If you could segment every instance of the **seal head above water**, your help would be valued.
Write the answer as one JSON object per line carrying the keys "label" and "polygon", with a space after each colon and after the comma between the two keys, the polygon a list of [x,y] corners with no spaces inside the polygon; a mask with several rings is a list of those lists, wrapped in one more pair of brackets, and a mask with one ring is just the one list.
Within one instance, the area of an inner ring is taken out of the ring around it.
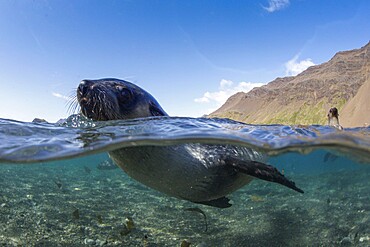
{"label": "seal head above water", "polygon": [[334,107],[330,109],[327,116],[328,118],[328,124],[329,126],[333,126],[338,129],[341,130],[343,130],[343,128],[339,123],[339,116],[338,109],[335,107]]}
{"label": "seal head above water", "polygon": [[131,119],[152,116],[163,116],[167,115],[154,98],[154,97],[136,85],[126,81],[114,79],[102,79],[100,80],[82,80],[77,89],[77,100],[80,105],[82,114],[85,116],[94,120],[104,121],[108,120]]}
{"label": "seal head above water", "polygon": [[[223,208],[231,206],[226,196],[247,184],[255,178],[259,178],[267,181],[279,183],[299,192],[304,192],[295,186],[295,183],[289,180],[275,168],[261,162],[261,154],[254,150],[227,145],[188,144],[180,145],[126,147],[109,152],[110,156],[118,166],[122,168],[129,176],[150,187],[171,196],[197,203]],[[139,118],[157,116],[168,116],[152,95],[134,84],[123,80],[113,79],[101,79],[99,80],[83,80],[77,88],[77,100],[80,105],[82,114],[91,119],[100,121]]]}

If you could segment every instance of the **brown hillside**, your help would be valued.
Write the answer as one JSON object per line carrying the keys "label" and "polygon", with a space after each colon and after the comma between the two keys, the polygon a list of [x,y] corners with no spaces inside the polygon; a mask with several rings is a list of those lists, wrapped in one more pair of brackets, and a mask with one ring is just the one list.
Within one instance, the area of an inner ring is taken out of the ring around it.
{"label": "brown hillside", "polygon": [[363,126],[365,123],[370,124],[370,61],[370,43],[360,49],[342,52],[338,52],[330,61],[319,65],[313,66],[296,76],[292,77],[278,78],[264,86],[255,88],[248,93],[240,92],[230,97],[223,106],[211,114],[210,117],[225,117],[244,122],[256,124],[270,124],[274,123],[283,124],[326,124],[326,116],[328,109],[335,106],[339,109],[341,123],[345,127]]}

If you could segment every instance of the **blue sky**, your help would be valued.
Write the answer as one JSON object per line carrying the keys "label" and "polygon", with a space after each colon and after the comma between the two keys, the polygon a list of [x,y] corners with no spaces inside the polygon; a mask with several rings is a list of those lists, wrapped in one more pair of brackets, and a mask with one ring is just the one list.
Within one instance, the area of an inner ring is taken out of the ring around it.
{"label": "blue sky", "polygon": [[360,48],[370,41],[370,1],[364,0],[353,1],[329,0],[270,0],[248,1],[189,0],[185,1],[168,0],[158,1],[152,0],[100,1],[88,0],[64,1],[60,0],[28,1],[0,1],[0,117],[31,122],[35,116],[52,122],[69,115],[65,96],[71,96],[82,79],[113,77],[132,81],[150,92],[170,115],[197,117],[216,109],[232,94],[238,91],[246,91],[280,77],[296,74],[308,66],[326,62],[338,51]]}

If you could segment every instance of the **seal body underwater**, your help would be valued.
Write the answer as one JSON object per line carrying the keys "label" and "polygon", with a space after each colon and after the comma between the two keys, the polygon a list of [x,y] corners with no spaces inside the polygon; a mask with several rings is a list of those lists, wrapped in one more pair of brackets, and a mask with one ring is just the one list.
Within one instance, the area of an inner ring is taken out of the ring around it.
{"label": "seal body underwater", "polygon": [[[256,178],[281,184],[301,193],[302,190],[296,187],[295,183],[289,180],[275,168],[260,161],[261,154],[251,149],[243,149],[244,155],[240,153],[240,148],[228,145],[188,144],[159,146],[139,146],[122,148],[109,152],[110,158],[130,176],[136,180],[152,188],[171,196],[193,202],[221,208],[231,207],[229,200],[226,196],[247,184]],[[168,116],[153,96],[138,86],[127,81],[115,79],[101,79],[97,80],[82,80],[77,89],[77,99],[83,115],[94,120],[100,121],[139,118],[157,116]],[[252,160],[245,157],[254,157]]]}

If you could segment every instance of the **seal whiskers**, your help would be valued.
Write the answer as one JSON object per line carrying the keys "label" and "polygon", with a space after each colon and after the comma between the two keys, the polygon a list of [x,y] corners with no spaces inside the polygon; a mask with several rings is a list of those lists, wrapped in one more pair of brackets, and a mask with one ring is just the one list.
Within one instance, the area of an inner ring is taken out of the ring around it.
{"label": "seal whiskers", "polygon": [[69,99],[67,103],[67,112],[70,114],[75,114],[77,111],[79,107],[79,101],[78,103],[77,95],[74,93],[69,96]]}

